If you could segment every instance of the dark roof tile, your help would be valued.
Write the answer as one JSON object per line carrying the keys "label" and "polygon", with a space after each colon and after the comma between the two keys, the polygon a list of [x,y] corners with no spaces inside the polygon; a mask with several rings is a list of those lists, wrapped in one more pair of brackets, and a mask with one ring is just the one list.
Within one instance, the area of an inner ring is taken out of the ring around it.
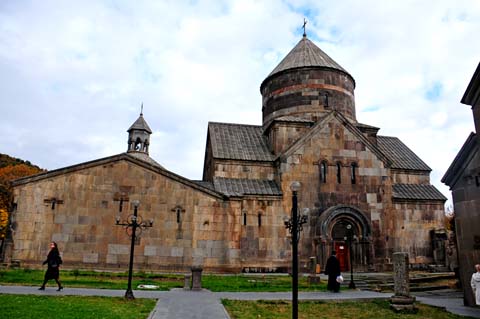
{"label": "dark roof tile", "polygon": [[303,37],[298,43],[285,57],[275,68],[269,75],[268,77],[286,70],[307,67],[326,67],[342,71],[348,74],[348,72],[337,63],[310,40],[306,37]]}
{"label": "dark roof tile", "polygon": [[393,184],[393,198],[396,199],[422,200],[441,200],[446,201],[447,199],[435,186],[428,184],[424,185],[420,184]]}
{"label": "dark roof tile", "polygon": [[392,163],[391,167],[395,169],[418,170],[427,171],[431,171],[431,168],[425,163],[411,150],[399,139],[395,137],[383,136],[377,136],[377,144],[380,149],[385,155]]}
{"label": "dark roof tile", "polygon": [[282,193],[280,188],[275,181],[268,180],[246,179],[235,179],[229,178],[215,177],[213,184],[216,191],[223,194],[227,196],[259,195],[281,196]]}
{"label": "dark roof tile", "polygon": [[209,122],[209,132],[213,155],[214,158],[241,160],[260,161],[273,161],[275,157],[269,149],[266,139],[263,135],[262,126]]}
{"label": "dark roof tile", "polygon": [[139,118],[135,121],[127,131],[128,132],[130,132],[132,130],[143,130],[151,134],[152,132],[152,131],[143,117],[143,114],[140,114]]}

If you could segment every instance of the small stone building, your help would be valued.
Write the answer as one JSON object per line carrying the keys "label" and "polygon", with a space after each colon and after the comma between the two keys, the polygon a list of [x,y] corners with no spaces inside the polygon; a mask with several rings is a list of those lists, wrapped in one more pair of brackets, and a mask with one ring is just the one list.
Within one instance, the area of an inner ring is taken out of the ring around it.
{"label": "small stone building", "polygon": [[[323,266],[332,249],[336,249],[344,270],[349,269],[350,253],[356,270],[381,270],[390,265],[392,252],[407,251],[414,265],[442,264],[434,250],[434,234],[443,229],[445,197],[430,183],[430,168],[398,138],[378,135],[379,128],[358,122],[356,118],[353,76],[304,36],[261,84],[263,122],[260,126],[211,122],[208,126],[203,176],[201,181],[190,180],[167,170],[151,158],[148,151],[151,131],[142,114],[130,128],[127,152],[21,179],[14,182],[13,242],[12,259],[34,265],[46,255],[49,241],[54,240],[59,244],[66,266],[102,269],[124,269],[128,263],[129,239],[122,228],[114,224],[116,216],[132,214],[132,200],[140,200],[139,214],[145,219],[153,219],[153,227],[142,232],[135,251],[136,267],[146,270],[183,270],[198,264],[211,271],[232,272],[285,271],[290,266],[291,258],[290,236],[284,225],[284,218],[290,215],[292,199],[291,185],[295,180],[302,184],[298,194],[300,213],[309,216],[303,228],[299,250],[301,267],[305,267],[312,256]],[[348,224],[353,233],[352,250],[346,242]]]}
{"label": "small stone building", "polygon": [[480,152],[478,134],[480,127],[480,64],[479,64],[462,98],[461,103],[472,106],[472,109],[476,133],[470,134],[450,166],[441,181],[450,187],[454,204],[456,236],[457,240],[460,278],[464,291],[464,300],[466,305],[471,306],[475,306],[475,299],[470,286],[470,282],[471,276],[474,271],[474,265],[480,263]]}

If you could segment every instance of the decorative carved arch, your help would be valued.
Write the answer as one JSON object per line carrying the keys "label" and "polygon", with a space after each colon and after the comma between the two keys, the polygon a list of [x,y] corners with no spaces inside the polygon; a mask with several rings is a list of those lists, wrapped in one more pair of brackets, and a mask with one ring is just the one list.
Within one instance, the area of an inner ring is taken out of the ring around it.
{"label": "decorative carved arch", "polygon": [[328,209],[321,214],[319,222],[322,223],[320,224],[322,237],[326,239],[331,239],[332,230],[335,225],[339,223],[345,223],[350,222],[355,228],[358,235],[363,239],[369,239],[371,232],[371,228],[370,223],[368,219],[363,212],[354,207],[345,205],[338,205]]}

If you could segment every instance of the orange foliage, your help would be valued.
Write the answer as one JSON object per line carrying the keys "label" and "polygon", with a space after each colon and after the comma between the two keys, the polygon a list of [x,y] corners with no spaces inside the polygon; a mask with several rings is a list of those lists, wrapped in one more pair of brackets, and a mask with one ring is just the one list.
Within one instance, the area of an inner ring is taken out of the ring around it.
{"label": "orange foliage", "polygon": [[0,168],[0,209],[5,209],[8,211],[12,193],[10,183],[11,181],[19,178],[28,176],[36,174],[42,172],[41,169],[24,164],[20,164],[16,165],[11,165],[4,167]]}
{"label": "orange foliage", "polygon": [[0,209],[0,239],[1,239],[5,238],[7,233],[8,219],[8,212],[4,209]]}
{"label": "orange foliage", "polygon": [[20,164],[18,165],[12,165],[1,168],[0,169],[0,183],[4,184],[9,182],[15,179],[36,174],[43,171],[39,169],[25,164]]}
{"label": "orange foliage", "polygon": [[0,239],[4,239],[7,234],[8,216],[9,207],[12,200],[12,191],[10,182],[16,179],[36,174],[42,172],[42,170],[36,167],[33,167],[26,164],[20,164],[16,165],[10,165],[0,168]]}

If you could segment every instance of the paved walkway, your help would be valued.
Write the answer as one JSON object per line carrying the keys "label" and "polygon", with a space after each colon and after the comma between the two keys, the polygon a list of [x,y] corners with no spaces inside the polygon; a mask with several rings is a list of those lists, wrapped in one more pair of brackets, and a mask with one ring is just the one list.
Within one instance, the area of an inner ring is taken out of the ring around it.
{"label": "paved walkway", "polygon": [[[229,317],[221,303],[220,299],[249,300],[291,300],[291,293],[240,293],[226,292],[214,293],[207,290],[197,291],[185,291],[181,289],[174,289],[170,291],[133,291],[136,298],[150,298],[159,300],[148,319],[228,319]],[[110,296],[121,297],[125,294],[123,290],[94,289],[78,288],[65,288],[62,292],[57,292],[55,287],[47,287],[45,291],[39,291],[38,287],[24,286],[0,286],[0,293],[17,294],[58,295],[103,296]],[[480,308],[471,308],[463,306],[463,301],[460,296],[439,292],[434,293],[425,293],[417,297],[418,301],[431,305],[445,307],[448,311],[465,316],[480,318]],[[347,290],[337,294],[326,292],[299,292],[299,300],[365,300],[391,297],[391,293],[380,293],[369,291]]]}

